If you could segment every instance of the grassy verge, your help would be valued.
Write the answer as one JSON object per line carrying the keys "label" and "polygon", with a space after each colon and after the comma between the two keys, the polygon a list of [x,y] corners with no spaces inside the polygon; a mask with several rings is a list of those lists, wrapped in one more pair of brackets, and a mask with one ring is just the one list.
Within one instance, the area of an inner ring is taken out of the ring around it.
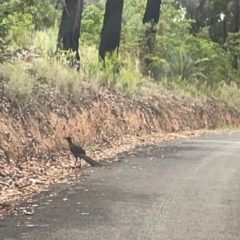
{"label": "grassy verge", "polygon": [[[109,60],[106,61],[106,67],[104,70],[98,59],[98,52],[96,46],[81,46],[81,69],[80,73],[75,70],[68,67],[68,62],[64,54],[60,56],[58,61],[54,58],[55,44],[53,40],[57,34],[57,27],[45,31],[36,32],[32,42],[33,46],[37,46],[34,54],[25,56],[25,60],[13,59],[11,63],[7,63],[4,65],[0,65],[1,88],[5,96],[22,105],[26,105],[35,102],[45,94],[50,94],[53,96],[78,94],[87,96],[93,90],[97,91],[100,86],[106,86],[113,90],[125,95],[135,98],[140,97],[144,92],[143,88],[147,84],[153,91],[157,88],[166,89],[170,89],[179,94],[204,101],[210,96],[217,100],[221,104],[225,104],[232,108],[240,110],[240,90],[236,83],[225,84],[224,82],[210,85],[206,82],[191,81],[183,80],[182,77],[176,78],[163,77],[158,81],[154,80],[151,76],[144,76],[141,71],[140,60],[137,56],[123,50],[118,58],[114,56]],[[38,57],[34,57],[35,52]]]}
{"label": "grassy verge", "polygon": [[232,82],[228,85],[223,82],[219,84],[215,84],[212,86],[207,85],[207,83],[190,83],[186,81],[178,81],[170,79],[164,79],[164,81],[160,82],[160,86],[164,88],[170,89],[185,96],[192,98],[197,99],[203,102],[208,98],[206,97],[211,97],[215,99],[220,105],[225,104],[230,107],[234,109],[239,111],[240,107],[240,89],[235,82]]}

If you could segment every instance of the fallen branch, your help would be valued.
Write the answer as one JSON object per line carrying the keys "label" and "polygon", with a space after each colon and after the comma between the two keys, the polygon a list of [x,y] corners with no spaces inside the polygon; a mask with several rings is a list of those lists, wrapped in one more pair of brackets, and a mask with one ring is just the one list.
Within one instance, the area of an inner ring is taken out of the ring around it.
{"label": "fallen branch", "polygon": [[32,183],[28,183],[24,185],[18,187],[18,189],[21,189],[29,186],[33,184]]}
{"label": "fallen branch", "polygon": [[5,186],[10,187],[10,185],[4,182],[0,181],[0,184]]}

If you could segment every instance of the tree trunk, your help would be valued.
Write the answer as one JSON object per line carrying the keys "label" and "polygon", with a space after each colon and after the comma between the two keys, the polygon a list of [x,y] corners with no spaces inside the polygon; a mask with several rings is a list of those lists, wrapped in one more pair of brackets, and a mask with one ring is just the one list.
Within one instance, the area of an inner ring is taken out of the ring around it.
{"label": "tree trunk", "polygon": [[57,53],[60,48],[61,43],[63,47],[63,50],[71,51],[76,53],[75,57],[77,61],[77,68],[79,71],[80,65],[79,45],[80,31],[82,14],[83,6],[83,0],[65,0],[62,13],[61,21],[59,29],[58,37],[57,42]]}
{"label": "tree trunk", "polygon": [[160,8],[161,0],[148,0],[147,3],[145,13],[143,19],[143,24],[148,23],[153,21],[156,24],[158,24],[160,15]]}
{"label": "tree trunk", "polygon": [[[234,9],[233,26],[233,31],[234,33],[238,33],[240,29],[240,0],[234,0]],[[238,69],[238,56],[236,55],[234,55],[233,66],[236,69]],[[237,43],[236,44],[237,46]]]}
{"label": "tree trunk", "polygon": [[105,12],[103,26],[101,33],[101,39],[99,47],[99,55],[102,60],[106,59],[105,58],[106,52],[112,52],[119,49],[120,41],[121,29],[122,15],[124,0],[107,0],[105,8]]}
{"label": "tree trunk", "polygon": [[227,35],[226,22],[227,24],[226,18],[227,17],[224,17],[223,22],[223,45],[226,41]]}
{"label": "tree trunk", "polygon": [[147,3],[145,13],[143,19],[143,24],[148,23],[150,23],[150,29],[147,29],[145,33],[145,36],[147,40],[147,47],[149,52],[152,53],[154,49],[156,36],[156,32],[155,26],[158,24],[160,16],[160,10],[161,0],[148,0]]}

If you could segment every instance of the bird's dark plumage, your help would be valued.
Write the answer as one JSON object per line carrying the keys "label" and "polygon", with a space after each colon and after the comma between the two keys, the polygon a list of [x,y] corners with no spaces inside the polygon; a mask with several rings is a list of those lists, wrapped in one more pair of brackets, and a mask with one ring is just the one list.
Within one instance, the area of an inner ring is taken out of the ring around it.
{"label": "bird's dark plumage", "polygon": [[75,166],[76,164],[79,156],[80,160],[80,168],[81,166],[81,159],[83,159],[92,166],[95,167],[103,166],[101,164],[95,161],[86,155],[86,151],[80,146],[77,145],[73,143],[71,137],[66,137],[65,139],[68,141],[70,150],[72,154],[73,154],[76,159]]}

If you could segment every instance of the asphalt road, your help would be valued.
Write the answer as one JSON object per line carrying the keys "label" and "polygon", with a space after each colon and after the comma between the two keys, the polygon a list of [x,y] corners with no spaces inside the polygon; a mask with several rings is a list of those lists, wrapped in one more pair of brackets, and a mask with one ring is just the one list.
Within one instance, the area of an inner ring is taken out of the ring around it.
{"label": "asphalt road", "polygon": [[97,170],[93,168],[84,169],[84,173],[90,175],[83,179],[47,192],[43,196],[39,196],[34,200],[39,206],[35,208],[35,214],[31,216],[10,216],[0,222],[0,239],[8,240],[17,239],[28,239],[83,240],[87,239],[94,240],[138,240],[192,240],[197,239],[240,240],[240,132],[235,132],[231,134],[226,133],[167,143],[163,143],[153,146],[135,150],[135,153],[121,154],[122,161],[108,165],[106,169]]}

